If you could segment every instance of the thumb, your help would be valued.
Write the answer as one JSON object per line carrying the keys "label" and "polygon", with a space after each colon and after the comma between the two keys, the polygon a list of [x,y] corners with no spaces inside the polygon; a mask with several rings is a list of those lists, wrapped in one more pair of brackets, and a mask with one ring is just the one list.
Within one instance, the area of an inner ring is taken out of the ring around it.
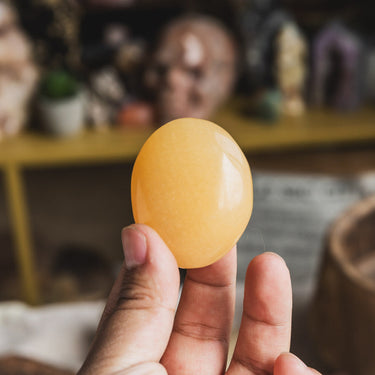
{"label": "thumb", "polygon": [[92,373],[98,374],[125,373],[140,370],[146,367],[154,369],[156,374],[163,370],[157,365],[166,348],[173,325],[174,316],[178,298],[179,282],[179,274],[176,260],[165,244],[155,231],[146,225],[136,224],[124,229],[122,233],[122,239],[125,257],[125,262],[110,294],[91,350],[80,372],[81,375]]}

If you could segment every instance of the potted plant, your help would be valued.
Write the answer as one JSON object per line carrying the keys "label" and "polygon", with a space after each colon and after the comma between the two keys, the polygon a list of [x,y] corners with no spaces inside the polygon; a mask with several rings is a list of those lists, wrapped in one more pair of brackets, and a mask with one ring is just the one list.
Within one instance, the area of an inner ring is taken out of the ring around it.
{"label": "potted plant", "polygon": [[49,132],[57,136],[66,137],[78,134],[84,128],[84,119],[85,115],[83,95],[79,84],[72,74],[62,70],[48,72],[41,80],[40,93],[40,109],[41,115],[44,125]]}

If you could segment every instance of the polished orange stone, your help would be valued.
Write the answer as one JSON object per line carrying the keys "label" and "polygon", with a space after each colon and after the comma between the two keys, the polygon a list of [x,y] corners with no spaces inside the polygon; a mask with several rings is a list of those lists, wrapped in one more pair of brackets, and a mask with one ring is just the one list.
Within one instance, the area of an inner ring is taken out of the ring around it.
{"label": "polished orange stone", "polygon": [[180,268],[196,268],[206,266],[216,261],[228,252],[236,243],[247,226],[252,212],[253,198],[252,178],[248,163],[243,153],[235,141],[224,129],[209,121],[191,118],[183,118],[169,122],[155,131],[144,144],[134,164],[131,185],[132,205],[135,222],[146,224],[156,230],[171,250]]}

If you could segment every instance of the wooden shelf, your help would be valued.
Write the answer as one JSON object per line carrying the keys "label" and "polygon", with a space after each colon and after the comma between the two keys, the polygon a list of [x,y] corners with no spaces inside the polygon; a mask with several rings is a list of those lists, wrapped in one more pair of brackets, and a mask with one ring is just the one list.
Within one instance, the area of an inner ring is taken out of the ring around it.
{"label": "wooden shelf", "polygon": [[375,140],[375,109],[366,109],[350,113],[343,113],[331,111],[308,111],[303,116],[297,117],[283,117],[278,122],[272,123],[268,123],[240,115],[231,108],[225,108],[216,116],[215,120],[222,126],[227,129],[245,152],[261,151],[313,147],[324,145],[337,145],[350,144],[368,141]]}
{"label": "wooden shelf", "polygon": [[94,163],[117,161],[130,161],[134,160],[144,142],[152,131],[127,131],[116,129],[109,129],[101,132],[90,130],[71,138],[58,138],[42,134],[32,133],[25,133],[16,138],[7,140],[0,144],[0,167],[10,163],[22,166],[35,166],[52,165],[57,166],[61,164]]}
{"label": "wooden shelf", "polygon": [[[291,118],[285,117],[275,123],[268,123],[242,116],[234,111],[232,106],[220,111],[213,120],[227,130],[239,144],[245,152],[270,151],[274,150],[313,147],[321,145],[329,145],[348,144],[375,140],[375,109],[368,109],[352,113],[344,113],[317,111],[311,111],[298,118]],[[145,141],[152,131],[123,130],[112,128],[102,132],[87,131],[80,135],[73,138],[56,138],[42,134],[32,133],[25,133],[16,138],[7,140],[0,144],[0,167],[10,164],[15,164],[20,167],[34,166],[88,163],[102,163],[114,161],[133,161]]]}

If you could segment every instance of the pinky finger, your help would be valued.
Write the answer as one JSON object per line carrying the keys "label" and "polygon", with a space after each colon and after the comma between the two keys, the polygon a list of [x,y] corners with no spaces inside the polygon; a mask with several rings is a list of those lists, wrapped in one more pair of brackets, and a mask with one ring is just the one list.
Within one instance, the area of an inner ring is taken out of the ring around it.
{"label": "pinky finger", "polygon": [[282,353],[276,360],[274,366],[274,375],[320,375],[320,373],[313,369],[306,366],[299,358],[294,355],[290,353]]}

